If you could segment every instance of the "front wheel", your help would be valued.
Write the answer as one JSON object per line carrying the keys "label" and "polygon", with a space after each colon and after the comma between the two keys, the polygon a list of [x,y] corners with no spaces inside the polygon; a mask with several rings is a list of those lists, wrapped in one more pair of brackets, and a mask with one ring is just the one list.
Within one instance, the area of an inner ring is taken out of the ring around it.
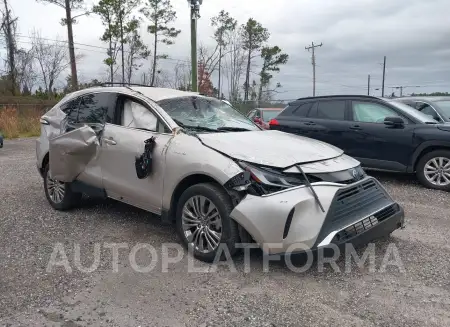
{"label": "front wheel", "polygon": [[54,209],[62,211],[70,209],[78,205],[81,199],[82,194],[73,192],[70,186],[70,183],[66,183],[55,180],[50,177],[49,170],[49,165],[47,165],[44,170],[44,189],[47,200]]}
{"label": "front wheel", "polygon": [[229,216],[233,208],[229,195],[221,188],[211,183],[204,183],[189,187],[182,195],[179,200],[177,208],[176,217],[177,231],[184,245],[192,248],[194,257],[202,261],[209,262],[213,262],[219,254],[218,260],[222,260],[226,258],[225,254],[227,250],[231,256],[237,252],[236,245],[239,241],[237,224]]}
{"label": "front wheel", "polygon": [[416,171],[417,176],[420,182],[425,186],[429,188],[441,190],[450,191],[450,151],[446,150],[437,150],[426,154],[419,160]]}

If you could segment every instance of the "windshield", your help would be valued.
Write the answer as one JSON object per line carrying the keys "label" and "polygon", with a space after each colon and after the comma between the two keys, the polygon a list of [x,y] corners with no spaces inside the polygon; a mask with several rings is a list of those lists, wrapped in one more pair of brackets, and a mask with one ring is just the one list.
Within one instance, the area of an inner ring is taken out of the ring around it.
{"label": "windshield", "polygon": [[279,110],[263,110],[263,117],[262,117],[265,122],[269,122],[270,120],[274,118],[280,113],[281,109]]}
{"label": "windshield", "polygon": [[435,101],[436,103],[439,107],[446,117],[446,118],[450,118],[450,100],[442,100],[438,101]]}
{"label": "windshield", "polygon": [[232,107],[224,102],[214,98],[199,96],[186,96],[162,100],[157,103],[182,127],[190,128],[189,127],[207,130],[216,131],[232,130],[243,131],[247,130],[251,131],[260,130],[255,124]]}
{"label": "windshield", "polygon": [[413,117],[418,120],[422,123],[438,123],[432,117],[421,112],[403,103],[396,101],[387,101],[407,114]]}

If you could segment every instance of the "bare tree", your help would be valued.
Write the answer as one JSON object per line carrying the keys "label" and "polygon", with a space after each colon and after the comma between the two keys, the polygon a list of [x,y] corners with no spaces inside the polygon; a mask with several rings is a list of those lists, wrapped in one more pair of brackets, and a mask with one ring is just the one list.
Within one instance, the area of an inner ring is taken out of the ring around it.
{"label": "bare tree", "polygon": [[16,79],[17,75],[17,71],[15,62],[16,46],[16,40],[15,35],[17,24],[17,18],[13,18],[12,16],[11,10],[8,6],[7,0],[4,0],[4,9],[2,12],[3,16],[1,26],[1,30],[4,32],[7,49],[7,60],[6,60],[8,67],[9,83],[11,84],[10,88],[12,95],[15,95],[17,86],[17,82]]}
{"label": "bare tree", "polygon": [[[56,5],[61,8],[64,9],[66,18],[61,19],[61,24],[67,26],[68,40],[68,45],[71,67],[71,86],[74,91],[78,88],[78,83],[75,52],[73,32],[73,24],[76,24],[76,18],[90,13],[83,9],[84,0],[36,0],[39,2],[44,2]],[[78,10],[84,10],[81,14],[74,16],[73,17],[72,12]]]}
{"label": "bare tree", "polygon": [[244,71],[244,66],[246,57],[246,53],[243,49],[241,36],[240,35],[241,33],[238,29],[228,35],[228,45],[229,53],[225,57],[225,67],[227,72],[227,76],[229,93],[229,101],[235,102],[239,100],[240,96],[240,83],[242,75]]}
{"label": "bare tree", "polygon": [[66,70],[70,65],[70,60],[67,51],[67,49],[64,44],[58,41],[51,42],[44,40],[38,32],[34,32],[32,36],[32,42],[34,57],[40,70],[40,78],[45,87],[49,97],[52,97],[54,84],[60,76],[62,72]]}
{"label": "bare tree", "polygon": [[150,52],[147,46],[142,42],[141,38],[136,29],[128,36],[127,41],[128,49],[126,59],[125,61],[127,78],[128,83],[131,83],[133,72],[139,70],[143,65],[140,60],[146,59],[150,56]]}
{"label": "bare tree", "polygon": [[17,84],[20,92],[26,93],[31,92],[35,84],[37,79],[37,75],[35,70],[35,66],[34,55],[33,49],[19,49],[16,53],[17,80]]}

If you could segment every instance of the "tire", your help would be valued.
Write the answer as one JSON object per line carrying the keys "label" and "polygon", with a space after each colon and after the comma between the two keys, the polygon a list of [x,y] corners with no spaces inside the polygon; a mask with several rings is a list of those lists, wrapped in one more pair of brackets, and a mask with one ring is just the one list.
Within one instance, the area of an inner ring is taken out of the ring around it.
{"label": "tire", "polygon": [[57,210],[62,211],[68,210],[77,206],[78,206],[81,200],[82,194],[73,192],[70,187],[70,183],[65,183],[54,181],[53,182],[59,183],[63,187],[64,191],[60,201],[56,200],[54,195],[52,195],[49,189],[49,185],[52,181],[48,176],[49,170],[49,165],[47,164],[44,169],[43,177],[44,179],[44,191],[47,199],[50,204],[53,208]]}
{"label": "tire", "polygon": [[[429,166],[431,163],[431,167],[435,167],[437,165],[434,163],[438,163],[438,169],[442,163],[442,167],[449,165],[448,168],[441,170],[441,176],[446,173],[450,174],[450,150],[437,150],[426,154],[419,159],[416,169],[416,173],[417,177],[421,184],[428,188],[442,190],[446,191],[450,191],[450,182],[448,182],[442,177],[436,177],[442,182],[442,185],[438,185],[435,181],[434,184],[429,178],[434,175],[426,174],[426,170],[430,171]],[[450,181],[450,175],[445,175],[446,178]],[[432,162],[434,158],[436,161]],[[439,169],[436,170],[439,171]]]}
{"label": "tire", "polygon": [[[176,228],[180,238],[185,248],[191,248],[195,258],[205,262],[213,262],[216,258],[217,253],[221,252],[220,260],[226,259],[225,252],[227,247],[231,256],[237,253],[236,245],[239,241],[239,236],[237,223],[229,217],[233,207],[230,197],[221,187],[211,183],[202,183],[190,187],[183,192],[178,202],[176,212]],[[195,211],[192,205],[196,199],[200,201],[204,199],[203,213],[211,211],[210,217],[218,213],[219,217],[218,219],[212,219],[208,222],[208,218],[203,218],[197,219],[198,226],[196,228],[194,221],[190,215],[189,222],[186,221],[187,216],[183,217],[183,210],[186,206],[190,213],[195,215]],[[192,239],[196,230],[203,229],[203,234],[197,231],[198,241],[205,246],[206,245],[208,252],[202,252],[199,246],[195,246],[196,242],[192,242],[188,238],[188,233]],[[220,240],[217,242],[218,225],[217,222],[219,218],[221,223],[220,234],[221,232]],[[208,248],[208,244],[214,244],[217,243],[217,247]],[[212,206],[217,210],[211,210]],[[192,225],[191,229],[188,228]],[[216,233],[215,235],[211,231]]]}

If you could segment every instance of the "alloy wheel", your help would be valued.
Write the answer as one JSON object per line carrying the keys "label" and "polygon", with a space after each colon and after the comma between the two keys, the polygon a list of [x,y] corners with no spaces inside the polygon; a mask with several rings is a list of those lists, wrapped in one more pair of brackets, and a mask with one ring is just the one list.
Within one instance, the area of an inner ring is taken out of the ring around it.
{"label": "alloy wheel", "polygon": [[189,198],[183,206],[182,215],[182,226],[185,238],[194,248],[197,251],[205,254],[213,252],[218,248],[222,235],[222,220],[218,209],[211,200],[204,196],[196,195]]}
{"label": "alloy wheel", "polygon": [[424,169],[424,174],[427,180],[432,184],[438,186],[446,186],[450,185],[450,159],[445,157],[437,157],[431,159],[425,164]]}
{"label": "alloy wheel", "polygon": [[62,182],[55,180],[50,177],[48,173],[47,174],[47,191],[50,198],[54,203],[59,203],[63,201],[65,194],[65,186],[64,182]]}

